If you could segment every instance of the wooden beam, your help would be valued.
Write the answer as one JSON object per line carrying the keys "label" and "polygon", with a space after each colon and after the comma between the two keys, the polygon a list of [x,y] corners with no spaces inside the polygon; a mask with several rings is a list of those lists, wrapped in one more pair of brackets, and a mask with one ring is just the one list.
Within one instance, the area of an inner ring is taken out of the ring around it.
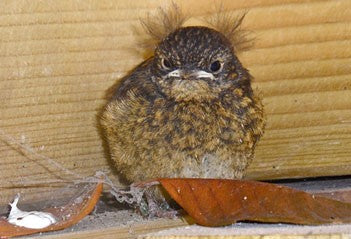
{"label": "wooden beam", "polygon": [[[98,0],[86,1],[77,0],[47,1],[3,0],[0,5],[0,129],[13,136],[15,140],[30,146],[39,153],[56,160],[67,168],[83,176],[92,175],[98,170],[109,170],[111,167],[97,122],[99,113],[106,100],[106,90],[130,70],[144,59],[136,49],[138,42],[146,36],[140,29],[139,18],[166,4],[162,1],[143,0],[125,1]],[[256,40],[252,49],[241,53],[239,57],[255,78],[254,87],[262,94],[267,114],[267,130],[257,149],[256,158],[248,170],[248,178],[263,179],[338,175],[351,174],[351,17],[349,0],[328,1],[318,0],[251,0],[222,1],[227,10],[234,13],[248,12],[242,27],[251,31]],[[41,198],[48,188],[4,189],[25,181],[40,181],[54,179],[56,174],[64,175],[55,167],[42,160],[38,163],[28,159],[8,144],[0,141],[0,179],[1,193],[0,204],[8,203],[19,190],[29,199]],[[204,24],[198,19],[213,12],[213,0],[203,0],[194,2],[179,0],[178,4],[193,16],[186,24]],[[112,170],[111,178],[118,173]]]}

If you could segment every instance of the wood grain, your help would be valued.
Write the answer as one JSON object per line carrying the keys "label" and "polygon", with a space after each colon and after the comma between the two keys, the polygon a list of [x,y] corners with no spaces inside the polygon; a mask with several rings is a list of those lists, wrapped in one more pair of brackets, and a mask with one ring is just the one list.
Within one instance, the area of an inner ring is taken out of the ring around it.
{"label": "wood grain", "polygon": [[59,238],[74,239],[81,239],[90,238],[103,239],[114,238],[118,239],[139,238],[143,238],[140,236],[153,232],[164,230],[171,228],[188,225],[187,223],[179,219],[172,219],[174,220],[167,219],[158,220],[149,222],[138,223],[134,223],[131,225],[127,225],[115,227],[104,228],[92,230],[79,231],[62,233],[54,234],[52,235],[40,236],[44,239],[55,239]]}
{"label": "wood grain", "polygon": [[[138,51],[138,42],[146,36],[140,29],[139,18],[151,13],[166,2],[146,0],[125,1],[97,0],[88,1],[76,0],[49,1],[5,0],[0,3],[0,129],[15,139],[32,147],[39,153],[54,159],[69,169],[82,175],[93,175],[96,170],[111,168],[97,124],[99,111],[105,102],[106,92],[116,81],[144,59]],[[251,50],[241,53],[239,57],[255,78],[254,87],[263,97],[268,120],[266,133],[257,149],[256,158],[248,171],[248,177],[258,179],[301,177],[350,174],[351,168],[351,2],[347,0],[255,0],[251,0],[222,1],[229,12],[248,12],[242,27],[253,32],[255,44]],[[42,167],[46,162],[34,163],[2,141],[0,145],[0,186],[6,187],[26,181],[48,180],[56,177],[52,174],[59,170],[49,165],[49,170]],[[192,1],[175,1],[192,15],[187,24],[205,24],[198,19],[214,12],[213,0]],[[7,203],[18,190],[1,189],[0,204]],[[20,189],[28,199],[41,195],[34,192],[44,192],[48,188]]]}

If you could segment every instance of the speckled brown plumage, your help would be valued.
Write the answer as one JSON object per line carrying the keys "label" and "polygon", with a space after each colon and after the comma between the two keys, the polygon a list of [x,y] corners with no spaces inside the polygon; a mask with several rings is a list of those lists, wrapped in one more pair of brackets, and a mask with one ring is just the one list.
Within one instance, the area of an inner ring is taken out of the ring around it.
{"label": "speckled brown plumage", "polygon": [[254,96],[251,86],[251,77],[236,57],[232,43],[225,35],[211,28],[194,26],[177,28],[163,39],[156,48],[154,56],[135,68],[131,74],[123,78],[114,95],[105,108],[101,121],[105,131],[113,160],[121,176],[131,182],[158,177],[200,177],[223,178],[241,178],[248,165],[252,160],[256,143],[263,133],[264,125],[263,109],[260,98]]}

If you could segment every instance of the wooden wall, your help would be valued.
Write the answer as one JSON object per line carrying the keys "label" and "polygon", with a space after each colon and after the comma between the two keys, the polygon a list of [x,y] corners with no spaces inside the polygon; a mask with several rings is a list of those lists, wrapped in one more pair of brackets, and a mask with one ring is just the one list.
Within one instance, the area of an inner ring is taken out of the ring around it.
{"label": "wooden wall", "polygon": [[[136,51],[137,42],[146,35],[140,31],[139,18],[151,13],[159,6],[165,5],[165,1],[143,0],[126,1],[122,0],[64,0],[56,1],[2,0],[0,7],[0,130],[11,136],[18,142],[31,146],[38,153],[54,159],[69,169],[82,175],[90,175],[100,169],[110,169],[109,162],[104,152],[103,142],[97,128],[97,115],[105,101],[106,90],[128,71],[142,61],[144,57]],[[222,3],[228,11],[238,12],[249,10],[242,27],[253,32],[256,38],[254,48],[242,53],[238,56],[255,77],[254,88],[263,95],[268,120],[266,134],[257,149],[256,158],[248,171],[248,177],[257,179],[302,177],[351,174],[351,0],[229,0]],[[4,142],[0,140],[0,187],[6,187],[29,180],[40,180],[56,178],[51,174],[58,169],[51,166],[44,168],[40,165],[48,165],[45,159],[33,162]],[[174,1],[194,17],[188,20],[187,25],[200,23],[200,18],[214,11],[214,0],[189,1]],[[48,190],[47,188],[10,190],[3,188],[1,192],[0,203],[6,203],[19,190],[26,193]],[[0,133],[0,139],[5,139],[4,133]]]}

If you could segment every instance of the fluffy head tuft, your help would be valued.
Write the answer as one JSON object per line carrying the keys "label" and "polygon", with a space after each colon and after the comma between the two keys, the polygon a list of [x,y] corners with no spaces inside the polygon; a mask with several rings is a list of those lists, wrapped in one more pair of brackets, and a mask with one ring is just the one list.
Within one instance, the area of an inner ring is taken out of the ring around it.
{"label": "fluffy head tuft", "polygon": [[[141,20],[142,26],[151,38],[143,45],[146,47],[152,45],[154,49],[160,42],[170,34],[183,26],[188,17],[184,14],[179,6],[173,2],[168,8],[158,8],[158,9],[155,15],[149,15],[144,19]],[[239,15],[224,10],[222,6],[217,9],[215,13],[204,19],[205,21],[210,27],[224,35],[230,42],[233,48],[236,52],[249,49],[253,44],[253,40],[250,36],[249,32],[241,29],[241,25],[245,17],[246,13]]]}
{"label": "fluffy head tuft", "polygon": [[158,9],[155,15],[148,15],[145,19],[141,20],[141,23],[147,33],[151,36],[154,41],[159,42],[163,40],[166,36],[173,32],[177,29],[181,27],[186,20],[187,19],[179,7],[179,6],[173,3],[167,8],[158,8]]}
{"label": "fluffy head tuft", "polygon": [[216,13],[205,19],[206,22],[213,28],[224,35],[231,43],[235,51],[241,51],[246,50],[253,45],[253,40],[250,36],[249,32],[241,29],[241,25],[246,15],[246,13],[239,15],[226,11],[221,7]]}

